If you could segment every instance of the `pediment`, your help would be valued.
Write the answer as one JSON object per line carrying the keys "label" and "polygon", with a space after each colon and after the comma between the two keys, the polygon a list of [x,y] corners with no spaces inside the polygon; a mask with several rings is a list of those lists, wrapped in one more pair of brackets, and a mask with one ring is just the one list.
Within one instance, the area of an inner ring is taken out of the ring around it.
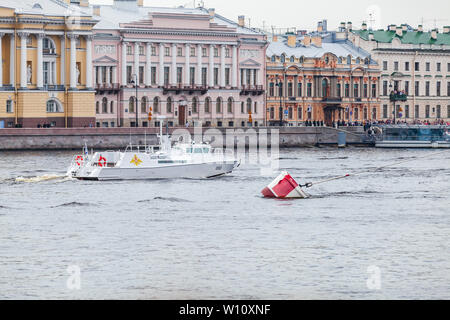
{"label": "pediment", "polygon": [[247,67],[261,67],[261,64],[252,59],[247,59],[249,60],[246,60],[240,63],[240,66]]}
{"label": "pediment", "polygon": [[118,61],[108,56],[103,56],[99,58],[98,58],[93,61],[95,63],[117,63]]}

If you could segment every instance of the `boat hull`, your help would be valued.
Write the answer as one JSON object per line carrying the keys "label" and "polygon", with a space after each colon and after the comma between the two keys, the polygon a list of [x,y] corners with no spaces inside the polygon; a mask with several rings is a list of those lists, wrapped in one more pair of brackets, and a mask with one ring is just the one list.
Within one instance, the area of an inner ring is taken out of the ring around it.
{"label": "boat hull", "polygon": [[442,142],[420,141],[378,141],[375,146],[378,148],[430,148],[435,149],[446,148],[450,148],[450,142],[442,141]]}
{"label": "boat hull", "polygon": [[83,170],[75,174],[73,177],[80,180],[97,180],[101,181],[114,180],[147,180],[170,179],[174,179],[178,178],[185,179],[204,179],[216,177],[231,173],[238,165],[237,161],[229,161],[227,162],[216,162],[189,164],[152,167],[128,168],[94,168]]}

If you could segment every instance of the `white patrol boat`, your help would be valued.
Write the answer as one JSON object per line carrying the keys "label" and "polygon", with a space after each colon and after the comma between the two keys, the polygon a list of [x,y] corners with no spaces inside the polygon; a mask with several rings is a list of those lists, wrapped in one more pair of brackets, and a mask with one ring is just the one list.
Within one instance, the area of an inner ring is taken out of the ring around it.
{"label": "white patrol boat", "polygon": [[73,159],[67,175],[80,180],[132,180],[165,179],[181,178],[194,179],[212,178],[230,173],[241,164],[234,156],[233,152],[225,153],[223,149],[214,149],[207,143],[176,143],[172,146],[169,135],[159,134],[160,146],[135,146],[129,145],[124,152],[99,152],[89,155],[86,144],[83,150],[83,155],[77,155]]}

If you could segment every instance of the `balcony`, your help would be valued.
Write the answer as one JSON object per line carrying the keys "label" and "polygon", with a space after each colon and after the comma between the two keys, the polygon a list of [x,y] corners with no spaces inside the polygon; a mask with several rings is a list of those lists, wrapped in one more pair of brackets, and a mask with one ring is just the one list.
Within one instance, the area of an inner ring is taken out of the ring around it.
{"label": "balcony", "polygon": [[44,90],[49,91],[64,91],[65,87],[64,85],[46,85],[48,84],[44,85]]}
{"label": "balcony", "polygon": [[243,85],[241,89],[241,91],[240,95],[254,95],[252,96],[260,95],[264,94],[264,90],[262,85],[254,85],[256,86],[248,85]]}
{"label": "balcony", "polygon": [[98,93],[102,93],[106,92],[113,93],[118,92],[120,89],[120,85],[117,83],[105,83],[101,84],[96,84],[95,88],[97,92]]}
{"label": "balcony", "polygon": [[332,104],[341,104],[342,102],[342,97],[334,97],[326,96],[328,97],[323,97],[322,100],[323,103]]}
{"label": "balcony", "polygon": [[407,100],[407,95],[404,93],[399,93],[391,92],[390,96],[390,101],[393,102],[401,101],[406,102]]}
{"label": "balcony", "polygon": [[165,84],[165,85],[161,87],[163,90],[163,94],[166,95],[170,93],[180,94],[181,93],[187,93],[191,95],[195,93],[199,93],[202,95],[206,94],[208,91],[208,87],[206,86],[197,86],[193,85],[187,86],[180,84],[174,86],[174,85]]}

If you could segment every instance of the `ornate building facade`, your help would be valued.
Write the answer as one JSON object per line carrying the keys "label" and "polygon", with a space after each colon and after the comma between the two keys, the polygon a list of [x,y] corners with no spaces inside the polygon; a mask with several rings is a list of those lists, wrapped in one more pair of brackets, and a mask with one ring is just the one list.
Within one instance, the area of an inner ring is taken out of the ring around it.
{"label": "ornate building facade", "polygon": [[[265,114],[264,98],[265,86],[265,53],[267,46],[266,36],[244,26],[244,17],[239,18],[238,24],[217,14],[214,9],[196,8],[152,8],[143,6],[143,1],[129,0],[115,0],[113,5],[92,6],[93,16],[100,21],[94,28],[93,79],[96,90],[96,125],[100,127],[129,126],[158,126],[160,116],[167,117],[170,126],[185,126],[200,122],[205,126],[229,127],[252,126],[260,126],[264,124]],[[148,115],[151,110],[153,118],[149,120]]]}
{"label": "ornate building facade", "polygon": [[267,52],[267,124],[272,125],[280,125],[280,115],[283,122],[291,126],[302,125],[307,121],[314,122],[330,126],[338,122],[361,122],[378,119],[380,115],[379,84],[380,72],[378,64],[371,58],[370,54],[360,48],[356,47],[350,42],[336,37],[336,32],[328,32],[321,22],[317,31],[309,34],[288,34],[282,37],[275,37],[269,46]]}
{"label": "ornate building facade", "polygon": [[49,0],[24,0],[19,2],[12,0],[2,0],[0,7],[0,106],[0,127],[34,127],[44,125],[59,127],[81,127],[95,124],[95,111],[93,107],[95,96],[92,79],[92,28],[96,22],[88,12],[81,7],[71,7],[67,1]]}
{"label": "ornate building facade", "polygon": [[[440,33],[438,29],[426,32],[420,24],[416,30],[405,24],[400,26],[390,25],[388,30],[368,30],[367,25],[363,24],[360,30],[353,30],[350,25],[342,24],[340,30],[343,38],[347,38],[356,45],[371,53],[373,58],[377,60],[382,67],[381,84],[380,90],[382,110],[381,116],[382,120],[394,120],[394,104],[396,109],[395,120],[410,123],[416,121],[433,123],[442,121],[446,122],[450,121],[450,27],[444,27]],[[391,101],[390,96],[391,91],[404,92],[407,98],[402,101]]]}

